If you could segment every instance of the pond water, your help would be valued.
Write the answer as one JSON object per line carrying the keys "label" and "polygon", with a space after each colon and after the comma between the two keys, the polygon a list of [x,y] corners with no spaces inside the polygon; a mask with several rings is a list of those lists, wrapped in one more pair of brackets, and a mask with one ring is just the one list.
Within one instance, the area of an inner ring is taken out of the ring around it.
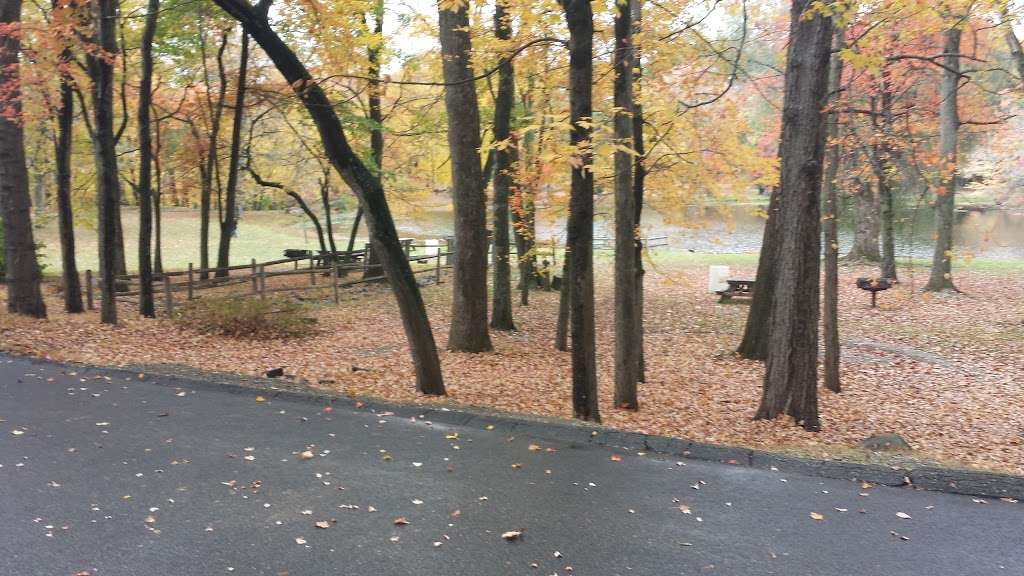
{"label": "pond water", "polygon": [[[730,204],[704,207],[690,205],[669,211],[645,209],[641,227],[645,237],[667,236],[670,248],[705,253],[739,253],[759,251],[765,222],[764,206],[753,204]],[[959,255],[990,259],[1024,259],[1024,211],[989,210],[957,212],[954,233],[955,252]],[[897,257],[931,258],[934,229],[933,212],[930,206],[923,205],[919,208],[910,207],[896,208]],[[403,235],[415,237],[442,237],[452,233],[452,219],[449,206],[416,210],[415,215],[399,216],[396,220]],[[538,222],[538,236],[545,240],[553,238],[559,243],[564,241],[564,221]],[[840,220],[840,254],[848,252],[853,236],[850,213],[842,213]],[[613,226],[612,215],[599,209],[595,224],[595,237],[609,237]]]}

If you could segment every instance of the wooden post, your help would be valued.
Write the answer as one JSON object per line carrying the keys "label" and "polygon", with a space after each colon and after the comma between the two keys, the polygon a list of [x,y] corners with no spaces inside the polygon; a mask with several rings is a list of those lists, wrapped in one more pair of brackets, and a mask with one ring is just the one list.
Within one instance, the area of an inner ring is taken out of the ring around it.
{"label": "wooden post", "polygon": [[310,258],[309,268],[310,272],[310,279],[311,285],[316,285],[315,261],[315,257],[311,253]]}
{"label": "wooden post", "polygon": [[265,298],[266,282],[266,275],[264,265],[260,264],[259,267],[258,277],[259,289],[259,294],[261,299]]}
{"label": "wooden post", "polygon": [[436,283],[441,285],[442,279],[441,251],[438,250],[436,258]]}
{"label": "wooden post", "polygon": [[454,236],[448,236],[445,240],[446,246],[445,265],[451,264],[451,260],[452,254],[455,248],[455,240]]}
{"label": "wooden post", "polygon": [[170,277],[165,274],[163,277],[163,287],[165,302],[165,310],[168,317],[173,317],[174,307],[173,298],[171,288]]}
{"label": "wooden post", "polygon": [[337,261],[331,262],[331,277],[333,293],[333,299],[335,304],[339,304],[340,300],[338,281],[338,265]]}
{"label": "wooden post", "polygon": [[251,262],[251,270],[252,290],[254,294],[258,291],[258,287],[257,268],[256,259],[252,257]]}
{"label": "wooden post", "polygon": [[190,300],[194,299],[194,269],[193,264],[191,261],[188,265],[188,272],[187,295],[187,299]]}
{"label": "wooden post", "polygon": [[364,246],[363,268],[364,276],[368,270],[371,258],[371,244],[367,242]]}
{"label": "wooden post", "polygon": [[91,269],[87,269],[85,272],[86,297],[87,303],[87,310],[94,310],[94,301],[93,290],[92,273]]}

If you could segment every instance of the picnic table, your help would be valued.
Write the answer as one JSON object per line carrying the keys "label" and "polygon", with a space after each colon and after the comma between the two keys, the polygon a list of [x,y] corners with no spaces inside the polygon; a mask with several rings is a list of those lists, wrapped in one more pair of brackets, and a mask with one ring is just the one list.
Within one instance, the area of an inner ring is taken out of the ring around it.
{"label": "picnic table", "polygon": [[752,279],[727,279],[728,288],[723,290],[715,291],[720,297],[719,303],[726,303],[732,301],[733,298],[748,299],[752,299],[754,292],[756,281]]}

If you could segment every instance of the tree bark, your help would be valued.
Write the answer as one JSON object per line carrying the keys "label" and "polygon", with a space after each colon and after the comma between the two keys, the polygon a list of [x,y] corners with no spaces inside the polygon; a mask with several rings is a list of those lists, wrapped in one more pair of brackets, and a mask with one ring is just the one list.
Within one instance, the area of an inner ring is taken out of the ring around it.
{"label": "tree bark", "polygon": [[1004,17],[1008,22],[1005,34],[1005,40],[1012,59],[1017,69],[1018,78],[1021,83],[1021,88],[1024,88],[1024,49],[1015,34],[1012,26],[1013,22],[1010,18],[1004,4]]}
{"label": "tree bark", "polygon": [[960,76],[960,61],[959,56],[962,31],[955,25],[944,32],[945,39],[941,87],[939,148],[941,183],[936,195],[934,206],[936,237],[929,282],[925,286],[925,291],[957,291],[952,279],[953,233],[955,197],[958,184],[957,146],[959,122],[958,111],[958,92]]}
{"label": "tree bark", "polygon": [[216,4],[241,23],[250,36],[260,45],[301,101],[317,127],[325,153],[339,175],[356,195],[364,210],[375,251],[379,254],[399,308],[415,369],[417,390],[423,394],[443,395],[445,390],[434,338],[419,289],[398,237],[379,176],[366,167],[350,147],[342,125],[329,99],[292,50],[287,46],[270,26],[266,16],[271,1],[263,0],[256,9],[243,0],[215,0]]}
{"label": "tree bark", "polygon": [[[383,115],[381,106],[380,67],[380,58],[383,40],[384,7],[383,0],[377,0],[374,5],[374,32],[380,43],[373,43],[367,48],[369,82],[368,103],[369,118],[371,122],[370,135],[373,164],[379,178],[383,181],[383,156],[384,150]],[[363,279],[378,278],[384,274],[377,257],[372,250],[366,262]],[[363,212],[361,206],[357,211],[352,225],[348,247],[349,254],[353,251],[356,237]]]}
{"label": "tree bark", "polygon": [[139,177],[137,189],[139,201],[139,244],[138,248],[140,292],[139,301],[139,313],[145,317],[155,317],[151,248],[152,234],[152,147],[150,115],[151,110],[153,61],[152,46],[156,31],[159,12],[159,0],[149,0],[140,47],[141,59],[138,109],[137,113],[139,157]]}
{"label": "tree bark", "polygon": [[[71,197],[71,158],[73,138],[74,99],[72,81],[63,70],[60,76],[60,105],[57,113],[58,133],[55,148],[56,194],[64,290],[63,297],[65,310],[69,313],[80,313],[84,311],[80,281],[77,267],[75,245],[73,213]],[[61,56],[61,66],[69,66],[72,58],[70,50],[64,49]]]}
{"label": "tree bark", "polygon": [[[634,38],[633,61],[634,86],[633,101],[633,124],[634,174],[633,181],[635,214],[634,227],[639,233],[644,200],[646,170],[645,166],[644,119],[641,101],[642,70],[641,47],[635,44],[642,25],[642,10],[643,0],[630,0],[632,14]],[[635,240],[635,257],[636,307],[634,345],[638,352],[637,380],[645,383],[646,368],[644,346],[644,283],[645,271],[643,265],[643,243],[639,235]]]}
{"label": "tree bark", "polygon": [[448,344],[449,350],[467,352],[482,352],[492,350],[488,329],[487,265],[488,251],[485,198],[479,152],[481,145],[479,111],[470,60],[471,44],[469,30],[468,6],[461,5],[452,9],[439,2],[439,30],[443,64],[443,76],[446,84],[445,99],[450,157],[456,250],[454,257],[452,289],[453,299]]}
{"label": "tree bark", "polygon": [[830,18],[816,12],[805,13],[812,5],[810,0],[793,0],[791,11],[791,21],[784,90],[782,139],[780,145],[780,244],[776,267],[777,277],[771,306],[768,351],[761,404],[754,418],[769,419],[785,413],[791,416],[807,430],[820,430],[817,401],[817,373],[821,237],[820,232],[820,199],[825,138],[825,121],[823,110],[827,95],[829,62],[833,26]]}
{"label": "tree bark", "polygon": [[[515,330],[512,312],[511,264],[510,260],[509,211],[510,192],[513,186],[513,149],[516,144],[511,135],[511,119],[514,95],[514,73],[511,59],[506,55],[498,66],[498,89],[494,106],[493,138],[498,147],[491,152],[494,156],[492,209],[493,215],[493,295],[490,328],[497,330]],[[497,0],[494,9],[494,29],[496,39],[508,42],[511,37],[511,16],[506,9],[506,0]]]}
{"label": "tree bark", "polygon": [[99,274],[101,294],[101,323],[117,324],[116,298],[116,277],[119,257],[118,253],[119,205],[120,192],[115,145],[113,110],[114,60],[119,55],[116,36],[117,24],[117,13],[116,0],[96,0],[93,8],[96,33],[96,44],[107,54],[102,57],[96,54],[88,54],[88,66],[92,80],[93,120],[93,142],[97,183]]}
{"label": "tree bark", "polygon": [[153,267],[154,274],[163,274],[162,251],[162,227],[161,210],[163,173],[161,167],[161,157],[162,151],[160,118],[157,118],[154,134],[155,147],[153,153],[153,160],[155,175],[155,184],[153,203],[154,240]]}
{"label": "tree bark", "polygon": [[615,262],[614,266],[615,294],[614,316],[615,320],[614,403],[616,407],[634,410],[638,409],[637,390],[639,358],[635,340],[638,308],[636,300],[636,200],[633,179],[634,162],[630,151],[633,146],[633,67],[635,62],[632,43],[632,14],[630,2],[615,3],[613,64],[614,74],[614,140],[616,147],[614,154],[615,232]]}
{"label": "tree bark", "polygon": [[567,251],[571,253],[568,278],[570,285],[570,317],[572,348],[573,411],[576,418],[600,422],[597,398],[593,277],[593,217],[594,209],[591,137],[593,73],[593,18],[589,0],[560,0],[570,35],[569,89],[571,133],[570,142],[576,149],[577,158],[572,167],[570,203],[567,237]]}
{"label": "tree bark", "polygon": [[242,122],[244,117],[249,53],[249,36],[242,30],[238,72],[232,123],[232,132],[229,155],[229,168],[223,208],[220,224],[220,234],[218,250],[216,277],[225,277],[229,275],[227,268],[230,263],[230,243],[237,230],[237,195],[241,149]]}
{"label": "tree bark", "polygon": [[559,298],[558,316],[556,322],[555,349],[561,351],[569,351],[569,326],[571,293],[571,285],[569,281],[569,277],[571,273],[570,260],[571,262],[571,255],[567,250],[564,257]]}
{"label": "tree bark", "polygon": [[879,194],[881,229],[881,277],[894,282],[898,281],[897,274],[895,250],[894,193],[897,170],[892,164],[897,153],[891,142],[893,135],[893,117],[892,110],[893,96],[890,81],[891,72],[888,66],[883,66],[882,73],[881,111],[882,115],[882,138],[877,166],[879,173]]}
{"label": "tree bark", "polygon": [[879,221],[879,198],[869,180],[858,179],[858,188],[854,193],[855,206],[854,211],[855,223],[853,244],[849,252],[844,256],[844,260],[855,262],[865,261],[870,262],[879,262],[881,258],[879,247],[880,226]]}
{"label": "tree bark", "polygon": [[[756,275],[756,286],[748,314],[743,337],[737,351],[742,358],[763,361],[767,359],[769,336],[769,319],[776,286],[776,261],[778,257],[782,225],[780,186],[774,186],[771,192],[768,209],[768,218],[765,225]],[[782,128],[784,134],[786,128],[785,123]]]}
{"label": "tree bark", "polygon": [[826,388],[834,392],[841,392],[840,373],[840,347],[838,319],[838,198],[836,182],[841,158],[842,146],[839,140],[839,116],[840,92],[843,62],[839,54],[845,47],[845,29],[841,26],[834,26],[833,54],[830,61],[828,91],[831,103],[827,119],[827,147],[826,169],[822,184],[826,212],[823,218],[825,233],[825,271],[823,329],[825,354],[824,375]]}
{"label": "tree bark", "polygon": [[218,155],[220,123],[226,95],[226,79],[224,71],[223,58],[228,42],[228,35],[226,31],[222,33],[216,59],[218,68],[218,90],[216,103],[210,99],[211,87],[206,69],[205,32],[201,31],[201,40],[204,47],[202,56],[204,69],[203,78],[206,88],[207,109],[210,125],[204,162],[201,172],[200,213],[200,277],[203,281],[209,278],[209,252],[210,220],[212,208],[212,197],[214,184],[217,183],[217,194],[219,199],[221,193],[219,177],[215,177],[219,172],[219,160]]}
{"label": "tree bark", "polygon": [[40,318],[46,318],[46,309],[41,292],[41,273],[36,259],[31,217],[31,201],[21,114],[20,34],[22,0],[6,0],[0,7],[0,24],[6,30],[0,36],[0,84],[5,90],[5,108],[13,114],[0,114],[0,209],[2,216],[6,265],[7,307],[8,312]]}

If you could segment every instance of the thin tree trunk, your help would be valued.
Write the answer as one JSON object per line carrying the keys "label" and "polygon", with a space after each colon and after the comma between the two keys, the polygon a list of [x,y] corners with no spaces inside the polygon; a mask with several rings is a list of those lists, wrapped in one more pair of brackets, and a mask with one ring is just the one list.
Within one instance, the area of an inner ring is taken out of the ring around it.
{"label": "thin tree trunk", "polygon": [[423,394],[443,395],[445,390],[436,346],[420,292],[403,248],[399,240],[379,176],[365,166],[348,144],[343,127],[329,99],[296,55],[271,28],[266,15],[271,1],[262,1],[256,9],[245,0],[215,0],[218,6],[242,23],[248,33],[262,47],[304,106],[317,127],[325,153],[337,172],[356,195],[364,209],[375,252],[379,253],[394,295],[398,304],[415,369],[417,390]]}
{"label": "thin tree trunk", "polygon": [[210,128],[204,166],[201,172],[200,221],[200,278],[204,280],[209,279],[209,242],[213,187],[216,180],[218,199],[220,195],[219,179],[214,177],[219,171],[218,145],[220,123],[226,95],[226,81],[222,59],[228,43],[228,32],[223,31],[217,55],[217,59],[219,83],[216,104],[210,98],[210,87],[206,64],[205,49],[203,53],[204,72],[203,76],[206,86],[207,110],[210,120]]}
{"label": "thin tree trunk", "polygon": [[631,0],[630,5],[632,13],[634,37],[633,64],[634,83],[633,104],[633,122],[634,174],[633,180],[635,213],[634,226],[638,233],[635,243],[636,314],[634,344],[638,352],[638,361],[637,378],[639,382],[645,382],[646,368],[644,346],[644,281],[645,271],[643,265],[643,243],[639,235],[644,199],[646,170],[645,166],[644,119],[641,101],[642,73],[641,47],[635,44],[642,25],[642,12],[643,0]]}
{"label": "thin tree trunk", "polygon": [[[514,92],[514,74],[511,59],[505,56],[499,65],[498,74],[498,89],[494,107],[493,137],[498,148],[492,151],[494,157],[492,210],[493,214],[493,296],[490,328],[497,330],[515,330],[512,313],[512,299],[509,224],[509,201],[514,172],[512,151],[515,144],[512,140],[510,132]],[[496,0],[494,10],[494,27],[496,39],[507,42],[511,37],[511,16],[506,10],[506,0]]]}
{"label": "thin tree trunk", "polygon": [[593,19],[589,0],[560,0],[570,35],[569,89],[571,130],[570,141],[577,151],[578,156],[572,167],[570,206],[567,236],[567,251],[571,253],[569,278],[570,288],[570,320],[572,345],[573,417],[596,422],[600,421],[597,397],[593,276],[593,216],[594,210],[591,136],[593,73]]}
{"label": "thin tree trunk", "polygon": [[479,152],[481,146],[479,113],[475,86],[469,57],[471,49],[468,9],[466,5],[448,6],[442,1],[439,5],[439,30],[443,64],[443,76],[446,83],[445,95],[451,170],[456,251],[454,258],[452,288],[453,298],[448,347],[452,351],[480,352],[492,350],[488,327],[486,206]]}
{"label": "thin tree trunk", "polygon": [[839,105],[843,63],[839,53],[845,48],[844,27],[836,25],[834,29],[833,53],[830,63],[828,87],[831,103],[827,118],[827,153],[825,171],[822,184],[825,201],[824,229],[825,241],[825,274],[823,324],[825,356],[824,375],[826,388],[834,392],[840,392],[840,346],[838,321],[838,198],[836,182],[841,158],[842,146],[839,140]]}
{"label": "thin tree trunk", "polygon": [[896,283],[897,275],[895,248],[894,193],[897,170],[892,164],[897,153],[890,140],[893,136],[893,118],[892,109],[893,95],[889,80],[891,71],[888,66],[884,66],[881,73],[882,77],[881,111],[882,115],[882,141],[878,158],[877,168],[879,172],[879,195],[881,228],[881,277]]}
{"label": "thin tree trunk", "polygon": [[46,308],[42,297],[40,268],[36,259],[31,217],[31,203],[23,127],[21,123],[20,31],[22,0],[6,0],[0,7],[0,24],[7,32],[0,35],[0,85],[6,89],[6,107],[12,115],[0,114],[0,206],[4,234],[7,292],[7,308],[8,312],[40,318],[46,318]]}
{"label": "thin tree trunk", "polygon": [[114,65],[112,59],[117,57],[118,49],[116,37],[117,21],[116,0],[96,0],[94,6],[94,16],[97,43],[110,57],[88,56],[89,71],[92,77],[93,120],[94,132],[93,141],[97,182],[99,273],[99,280],[101,291],[101,322],[109,324],[117,324],[116,298],[116,277],[118,265],[118,224],[120,192],[115,145],[113,110]]}
{"label": "thin tree trunk", "polygon": [[[75,246],[73,214],[71,196],[71,157],[73,141],[73,129],[74,101],[71,80],[65,73],[61,73],[60,88],[60,106],[57,114],[58,134],[55,151],[56,192],[64,290],[63,297],[65,310],[69,313],[81,313],[84,309],[82,299],[81,285],[77,267]],[[65,48],[61,56],[61,65],[68,65],[72,57],[70,50]]]}
{"label": "thin tree trunk", "polygon": [[930,277],[925,291],[957,291],[952,279],[953,233],[955,197],[958,184],[957,144],[959,123],[958,110],[958,91],[959,83],[961,30],[955,25],[944,32],[945,40],[941,88],[939,150],[942,181],[934,203],[936,237]]}
{"label": "thin tree trunk", "polygon": [[612,54],[614,74],[614,140],[617,146],[614,156],[615,230],[615,297],[614,314],[615,320],[614,403],[616,407],[634,410],[638,409],[637,390],[639,358],[635,340],[637,331],[636,325],[638,308],[636,301],[636,219],[635,192],[633,185],[634,158],[626,149],[631,149],[634,143],[632,111],[633,107],[633,68],[635,62],[632,43],[632,11],[628,1],[615,3],[614,30],[615,49]]}
{"label": "thin tree trunk", "polygon": [[786,413],[808,430],[820,430],[817,399],[818,326],[819,318],[821,233],[820,198],[826,129],[823,108],[826,102],[833,25],[831,19],[816,12],[806,13],[812,6],[811,0],[793,0],[791,12],[790,40],[787,56],[783,109],[783,128],[780,149],[781,226],[776,278],[770,316],[769,341],[762,398],[755,419],[770,419]]}
{"label": "thin tree trunk", "polygon": [[163,173],[161,167],[161,157],[162,151],[160,118],[157,118],[154,134],[155,147],[153,153],[153,160],[156,185],[153,200],[154,243],[153,264],[154,274],[163,274],[162,251],[162,229],[161,210]]}
{"label": "thin tree trunk", "polygon": [[153,63],[152,46],[156,31],[159,12],[159,0],[149,0],[140,47],[141,58],[138,109],[137,113],[139,157],[139,179],[137,189],[139,200],[139,230],[138,263],[140,287],[139,300],[139,313],[145,317],[155,317],[151,248],[152,234],[152,147],[150,115],[152,95],[152,83]]}
{"label": "thin tree trunk", "polygon": [[324,231],[318,218],[305,201],[297,192],[281,183],[273,181],[264,180],[251,166],[246,166],[247,171],[256,183],[261,186],[280,190],[284,192],[295,201],[314,226],[316,231],[321,252],[326,253],[328,249],[325,239]]}
{"label": "thin tree trunk", "polygon": [[[369,118],[371,122],[370,134],[373,165],[379,179],[383,180],[383,165],[384,143],[380,80],[381,72],[380,60],[383,38],[384,5],[382,0],[376,0],[374,7],[374,30],[377,40],[367,48],[369,84],[368,103]],[[377,256],[371,249],[365,264],[363,279],[378,278],[384,275]],[[358,207],[353,223],[349,239],[348,252],[354,251],[354,245],[360,222],[363,216],[362,208]]]}
{"label": "thin tree trunk", "polygon": [[330,194],[329,173],[325,170],[320,185],[320,192],[326,228],[326,238],[331,256],[329,260],[333,262],[337,252],[334,236],[330,202]]}
{"label": "thin tree trunk", "polygon": [[249,50],[249,36],[242,30],[239,66],[232,123],[232,132],[229,155],[229,168],[224,205],[220,223],[220,233],[217,262],[218,271],[215,276],[224,277],[228,276],[229,272],[226,268],[229,264],[231,238],[235,235],[238,223],[236,206],[241,150],[241,141],[242,123],[245,111],[245,104]]}

